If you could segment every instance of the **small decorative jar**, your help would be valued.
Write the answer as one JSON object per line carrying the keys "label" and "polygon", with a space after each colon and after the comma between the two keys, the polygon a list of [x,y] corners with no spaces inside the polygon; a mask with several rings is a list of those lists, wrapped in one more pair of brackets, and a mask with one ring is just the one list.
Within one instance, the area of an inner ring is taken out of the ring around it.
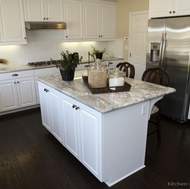
{"label": "small decorative jar", "polygon": [[107,86],[108,73],[107,72],[107,66],[102,63],[99,59],[96,59],[96,62],[91,64],[88,69],[88,81],[89,85],[93,88],[103,88]]}
{"label": "small decorative jar", "polygon": [[119,87],[120,86],[124,86],[125,80],[125,72],[121,71],[117,68],[116,69],[109,73],[109,88]]}

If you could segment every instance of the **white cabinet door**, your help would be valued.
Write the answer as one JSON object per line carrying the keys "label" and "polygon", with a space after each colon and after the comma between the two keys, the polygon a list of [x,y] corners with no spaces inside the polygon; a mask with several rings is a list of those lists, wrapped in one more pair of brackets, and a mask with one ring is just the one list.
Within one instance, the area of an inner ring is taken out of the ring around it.
{"label": "white cabinet door", "polygon": [[164,17],[182,16],[183,15],[190,15],[190,1],[186,0],[150,0],[149,3],[149,18]]}
{"label": "white cabinet door", "polygon": [[40,83],[39,86],[40,105],[41,109],[42,119],[42,124],[56,137],[58,141],[62,143],[62,131],[60,121],[60,109],[59,105],[60,101],[59,92],[58,92],[50,87]]}
{"label": "white cabinet door", "polygon": [[62,6],[63,6],[62,4],[62,0],[45,0],[45,10],[46,20],[51,21],[63,21],[63,15],[62,17],[63,13]]}
{"label": "white cabinet door", "polygon": [[65,140],[64,145],[77,159],[79,159],[98,179],[100,175],[101,153],[101,114],[94,110],[65,95],[62,95],[61,105],[62,109],[61,117],[63,118],[63,132]]}
{"label": "white cabinet door", "polygon": [[78,159],[80,159],[79,150],[79,134],[78,117],[78,113],[74,106],[73,100],[68,98],[67,99],[65,95],[62,95],[61,102],[61,110],[62,108],[61,114],[62,120],[62,124],[64,139],[64,143],[63,145]]}
{"label": "white cabinet door", "polygon": [[52,130],[52,134],[56,137],[58,141],[62,143],[62,131],[60,121],[60,110],[59,103],[60,105],[59,93],[55,90],[51,88],[47,92],[49,103],[49,117],[50,123]]}
{"label": "white cabinet door", "polygon": [[188,0],[175,0],[174,5],[174,9],[176,13],[176,14],[180,16],[181,15],[190,15],[190,1]]}
{"label": "white cabinet door", "polygon": [[82,4],[81,2],[73,1],[65,1],[64,4],[64,17],[67,24],[67,29],[65,31],[65,38],[68,39],[78,39],[82,38]]}
{"label": "white cabinet door", "polygon": [[33,77],[30,77],[26,78],[21,78],[17,80],[16,81],[17,91],[18,95],[19,105],[21,107],[31,106],[36,104],[36,99],[35,88],[34,79]]}
{"label": "white cabinet door", "polygon": [[62,0],[24,0],[25,22],[26,21],[59,21],[63,20],[62,11]]}
{"label": "white cabinet door", "polygon": [[9,44],[26,44],[26,34],[25,30],[24,17],[22,5],[22,0],[0,0],[0,43]]}
{"label": "white cabinet door", "polygon": [[[34,78],[30,76],[32,76],[33,72],[31,71],[25,71],[21,72],[12,72],[0,74],[0,108],[1,106],[0,111],[5,111],[12,110],[25,107],[31,106],[36,104],[36,95],[35,91]],[[28,76],[29,76],[31,77],[27,77]]]}
{"label": "white cabinet door", "polygon": [[100,38],[100,28],[99,19],[100,21],[99,14],[99,8],[98,3],[89,2],[85,2],[87,3],[84,3],[84,9],[83,7],[84,17],[84,21],[83,32],[84,38]]}
{"label": "white cabinet door", "polygon": [[101,5],[100,6],[100,17],[101,15],[100,20],[100,37],[104,39],[109,38],[114,38],[115,36],[115,18],[116,20],[115,11],[115,5],[103,4]]}
{"label": "white cabinet door", "polygon": [[26,21],[40,21],[45,20],[44,4],[43,0],[23,0],[24,4],[25,20]]}
{"label": "white cabinet door", "polygon": [[18,108],[18,102],[16,89],[16,85],[15,80],[8,80],[4,81],[1,81],[0,84],[0,112],[6,111]]}
{"label": "white cabinet door", "polygon": [[84,38],[104,39],[110,38],[110,39],[115,37],[115,5],[111,4],[103,4],[90,2],[86,2],[85,4],[84,2],[84,21],[83,34]]}
{"label": "white cabinet door", "polygon": [[159,17],[169,16],[171,15],[170,10],[174,9],[173,8],[173,2],[170,0],[150,0],[149,3],[149,16],[150,18]]}
{"label": "white cabinet door", "polygon": [[42,120],[43,124],[63,145],[85,166],[99,179],[101,178],[102,152],[101,145],[102,147],[102,132],[101,134],[102,122],[101,113],[100,113],[81,103],[63,94],[40,82],[38,82],[40,101]]}
{"label": "white cabinet door", "polygon": [[40,105],[41,110],[42,122],[43,126],[51,132],[52,132],[52,129],[50,124],[49,109],[49,99],[47,94],[47,90],[49,90],[44,87],[47,87],[41,84],[38,87],[39,91]]}
{"label": "white cabinet door", "polygon": [[80,134],[81,154],[81,161],[97,178],[101,178],[100,177],[101,170],[100,169],[102,153],[101,152],[101,139],[102,141],[101,135],[102,137],[101,128],[101,114],[81,104],[80,105],[80,110],[78,111],[80,115],[79,117],[80,129]]}

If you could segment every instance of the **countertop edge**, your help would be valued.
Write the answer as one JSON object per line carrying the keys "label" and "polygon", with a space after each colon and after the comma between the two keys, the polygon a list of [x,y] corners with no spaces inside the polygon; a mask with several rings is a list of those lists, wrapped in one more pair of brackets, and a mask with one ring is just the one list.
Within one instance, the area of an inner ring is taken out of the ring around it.
{"label": "countertop edge", "polygon": [[[76,100],[85,105],[86,105],[91,108],[100,112],[101,113],[105,113],[119,109],[134,105],[148,100],[160,97],[164,95],[170,94],[175,92],[176,91],[175,89],[170,87],[165,87],[165,88],[169,89],[161,94],[153,95],[151,97],[149,96],[145,96],[141,98],[136,101],[132,101],[126,104],[120,105],[119,107],[115,106],[116,107],[111,106],[104,109],[92,106],[92,104],[88,102],[89,101],[85,100],[86,99],[79,96],[74,95],[70,92],[67,91],[63,89],[62,90],[54,85],[43,80],[43,77],[38,77],[37,80],[45,84],[62,93]],[[102,95],[100,94],[91,94],[90,90],[87,95],[86,93],[86,97],[88,94],[90,97],[94,97],[96,99],[100,96]],[[119,92],[122,93],[124,92]],[[154,83],[153,85],[155,85]]]}

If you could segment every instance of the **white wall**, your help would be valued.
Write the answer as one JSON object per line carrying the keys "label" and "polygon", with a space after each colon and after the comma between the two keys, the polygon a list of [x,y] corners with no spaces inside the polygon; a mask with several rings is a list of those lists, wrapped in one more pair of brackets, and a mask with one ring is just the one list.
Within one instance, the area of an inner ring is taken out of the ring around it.
{"label": "white wall", "polygon": [[60,53],[62,51],[69,50],[69,52],[79,52],[79,56],[83,56],[83,61],[87,61],[88,59],[88,52],[92,51],[91,45],[93,45],[97,48],[102,49],[106,48],[106,52],[111,56],[122,57],[122,48],[120,48],[121,42],[115,41],[117,42],[64,42],[63,34],[63,30],[36,30],[34,31],[27,31],[27,44],[25,45],[0,46],[0,58],[3,58],[8,60],[10,65],[11,64],[18,64],[23,65],[29,63],[27,62],[46,61],[51,59],[49,58],[55,59],[59,59],[61,58]]}

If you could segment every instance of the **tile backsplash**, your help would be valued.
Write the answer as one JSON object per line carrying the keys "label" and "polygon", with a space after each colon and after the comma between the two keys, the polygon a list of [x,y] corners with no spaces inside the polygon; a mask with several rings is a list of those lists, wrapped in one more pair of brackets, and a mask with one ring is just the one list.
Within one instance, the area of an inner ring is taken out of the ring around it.
{"label": "tile backsplash", "polygon": [[27,31],[27,45],[14,45],[0,46],[0,57],[8,60],[10,64],[18,64],[23,65],[29,62],[41,61],[53,59],[61,59],[60,52],[62,51],[69,50],[69,52],[79,52],[79,56],[83,56],[83,61],[88,61],[88,52],[92,51],[91,45],[93,45],[97,48],[102,49],[106,48],[106,53],[110,56],[123,57],[123,51],[122,53],[123,46],[123,42],[119,39],[115,41],[109,42],[65,42],[63,34],[64,30],[38,30],[34,31]]}

